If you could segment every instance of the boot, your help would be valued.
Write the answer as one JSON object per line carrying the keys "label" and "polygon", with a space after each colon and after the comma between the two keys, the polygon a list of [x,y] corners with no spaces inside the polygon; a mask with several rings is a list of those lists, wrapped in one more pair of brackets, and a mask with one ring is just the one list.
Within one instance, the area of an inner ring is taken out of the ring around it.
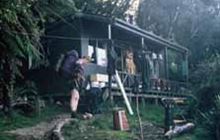
{"label": "boot", "polygon": [[72,111],[71,114],[71,118],[77,118],[77,113],[74,111]]}

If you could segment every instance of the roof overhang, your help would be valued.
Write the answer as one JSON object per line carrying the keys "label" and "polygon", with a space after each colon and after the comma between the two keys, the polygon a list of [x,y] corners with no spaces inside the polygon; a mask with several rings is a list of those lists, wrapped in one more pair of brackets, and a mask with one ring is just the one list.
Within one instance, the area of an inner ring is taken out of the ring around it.
{"label": "roof overhang", "polygon": [[[159,44],[162,46],[178,51],[188,53],[188,49],[187,48],[180,45],[175,42],[170,41],[154,34],[154,33],[147,31],[122,20],[117,18],[113,18],[101,16],[87,14],[81,13],[76,13],[73,15],[71,15],[65,18],[65,20],[70,22],[76,18],[90,20],[101,22],[112,25],[112,27],[116,27],[120,29],[125,30],[141,38],[143,38],[146,40],[151,40],[151,41]],[[52,25],[58,26],[59,26],[60,22],[62,25],[63,21],[59,21],[55,23]],[[53,28],[55,26],[51,27]]]}
{"label": "roof overhang", "polygon": [[92,15],[81,13],[76,13],[75,16],[79,18],[84,18],[90,20],[94,20],[107,23],[107,24],[111,24],[113,27],[117,27],[128,31],[136,35],[140,36],[140,38],[142,38],[152,40],[152,41],[167,47],[174,50],[188,53],[188,49],[187,48],[180,45],[175,42],[172,42],[168,40],[154,34],[153,33],[142,29],[129,23],[117,18],[113,19],[113,18],[106,17],[94,15]]}

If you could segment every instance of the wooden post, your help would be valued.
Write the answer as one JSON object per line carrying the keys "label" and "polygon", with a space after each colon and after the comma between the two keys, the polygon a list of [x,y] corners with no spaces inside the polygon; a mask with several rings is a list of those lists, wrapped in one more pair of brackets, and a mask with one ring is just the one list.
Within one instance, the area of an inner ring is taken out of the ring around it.
{"label": "wooden post", "polygon": [[187,51],[185,55],[186,67],[187,71],[186,76],[186,83],[188,89],[188,79],[189,81],[188,74],[189,76],[188,69],[188,53]]}
{"label": "wooden post", "polygon": [[159,98],[158,95],[156,99],[155,97],[155,104],[158,105],[158,100]]}
{"label": "wooden post", "polygon": [[165,71],[166,79],[169,80],[169,71],[168,66],[169,68],[168,63],[168,51],[166,46],[165,48]]}
{"label": "wooden post", "polygon": [[130,93],[129,100],[131,103],[132,101],[132,95],[131,97],[132,92],[130,90],[130,92],[129,95]]}
{"label": "wooden post", "polygon": [[142,105],[144,109],[146,105],[145,102],[145,98],[144,97],[140,98],[142,99]]}
{"label": "wooden post", "polygon": [[144,38],[142,36],[141,41],[142,48],[144,48],[145,44],[144,46]]}
{"label": "wooden post", "polygon": [[[112,74],[108,73],[108,90],[110,98],[111,103],[113,104],[114,101],[112,100],[114,99],[111,91],[112,89]],[[108,38],[110,42],[112,38],[111,31],[111,24],[108,24]],[[110,49],[108,48],[111,46],[108,46],[107,50],[108,50],[107,52],[108,54]],[[110,45],[112,45],[112,41],[111,44]],[[109,59],[108,57],[107,60]]]}
{"label": "wooden post", "polygon": [[88,54],[88,48],[89,42],[89,38],[84,38],[82,39],[81,37],[81,56],[87,56]]}
{"label": "wooden post", "polygon": [[121,55],[121,65],[122,71],[125,69],[124,64],[125,66],[124,62],[124,59],[123,58],[124,54],[122,49],[120,49]]}

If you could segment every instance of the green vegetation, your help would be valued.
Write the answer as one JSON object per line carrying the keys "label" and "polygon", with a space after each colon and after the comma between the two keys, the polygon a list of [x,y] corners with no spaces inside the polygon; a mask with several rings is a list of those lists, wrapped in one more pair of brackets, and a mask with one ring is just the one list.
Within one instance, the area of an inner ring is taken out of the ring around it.
{"label": "green vegetation", "polygon": [[65,139],[69,140],[70,139],[86,139],[97,140],[101,140],[104,138],[106,138],[106,140],[116,139],[119,140],[131,140],[136,139],[136,136],[132,134],[127,132],[113,131],[112,114],[104,114],[106,115],[102,115],[98,116],[94,119],[86,121],[73,122],[73,123],[65,127],[63,131],[64,133]]}
{"label": "green vegetation", "polygon": [[0,139],[3,140],[15,140],[17,139],[13,136],[8,135],[4,134],[4,135],[0,133]]}
{"label": "green vegetation", "polygon": [[[105,113],[97,115],[91,120],[82,120],[73,122],[69,125],[65,126],[63,132],[66,139],[81,139],[102,140],[104,136],[108,140],[114,139],[119,140],[134,140],[139,138],[139,124],[137,114],[133,116],[127,115],[131,131],[127,132],[115,131],[113,129],[113,116],[111,111],[106,111]],[[44,121],[48,121],[56,115],[67,111],[62,107],[54,106],[49,106],[42,110],[41,114],[37,115],[29,116],[29,117],[21,115],[17,113],[14,114],[12,119],[7,118],[2,116],[0,119],[2,120],[0,123],[0,130],[1,132],[9,130],[13,130],[18,128],[22,128],[36,125],[40,122]],[[158,127],[162,127],[164,119],[164,111],[162,107],[156,105],[146,104],[146,106],[140,105],[140,115],[143,123],[149,122]],[[203,140],[204,134],[204,130],[201,128],[196,128],[192,133],[179,136],[173,140]],[[0,133],[0,139],[7,140],[14,140],[13,136],[8,135]],[[134,110],[136,108],[133,106]]]}
{"label": "green vegetation", "polygon": [[45,64],[45,59],[44,54],[43,47],[40,42],[40,37],[42,29],[39,25],[43,23],[41,16],[37,9],[34,8],[34,1],[30,0],[26,1],[20,0],[19,1],[13,0],[8,1],[1,1],[0,4],[1,5],[0,10],[0,20],[1,32],[0,41],[1,39],[0,48],[1,48],[0,55],[0,86],[0,98],[2,98],[3,110],[7,115],[11,116],[11,99],[14,93],[13,93],[17,78],[24,78],[22,71],[32,69],[42,64]]}
{"label": "green vegetation", "polygon": [[195,121],[200,125],[198,126],[202,128],[200,132],[200,133],[209,137],[213,139],[219,139],[220,137],[219,133],[220,131],[220,124],[219,120],[220,104],[219,93],[220,89],[219,85],[220,79],[220,74],[219,76],[220,71],[219,66],[220,68],[220,59],[219,55],[213,55],[212,57],[202,62],[198,65],[198,69],[194,70],[191,77],[191,81],[193,85],[192,89],[195,94],[197,98],[197,103],[190,109],[195,111],[189,111],[190,113],[189,115],[194,117]]}
{"label": "green vegetation", "polygon": [[[219,82],[220,84],[220,61],[219,56],[220,52],[219,43],[220,45],[219,38],[220,32],[219,27],[220,23],[219,16],[220,10],[219,8],[220,0],[198,0],[194,1],[188,0],[181,1],[169,0],[165,2],[162,0],[153,1],[149,0],[143,0],[139,8],[139,14],[137,20],[138,25],[142,28],[153,32],[158,35],[162,36],[175,42],[176,41],[190,50],[189,61],[190,70],[189,80],[191,93],[195,96],[196,101],[192,103],[188,110],[187,117],[192,119],[197,124],[197,128],[194,135],[202,139],[204,137],[212,139],[220,139],[219,108],[215,98],[220,91]],[[209,9],[213,9],[211,13]],[[194,137],[190,139],[195,139]]]}
{"label": "green vegetation", "polygon": [[184,135],[173,139],[174,140],[198,140],[200,139],[196,139],[193,135],[187,134],[188,135]]}
{"label": "green vegetation", "polygon": [[157,125],[161,125],[159,126],[163,125],[164,121],[164,111],[163,107],[155,105],[146,105],[145,107],[141,106],[143,107],[140,107],[141,113],[140,111],[140,115],[144,122],[145,120],[148,121],[149,121]]}
{"label": "green vegetation", "polygon": [[[220,139],[220,113],[220,98],[215,96],[219,95],[220,89],[219,85],[220,81],[220,57],[219,40],[220,30],[219,26],[220,0],[198,0],[194,1],[190,0],[179,1],[173,0],[169,0],[165,2],[161,0],[154,1],[150,0],[143,0],[140,7],[137,22],[140,27],[171,40],[176,41],[183,45],[188,47],[191,53],[190,58],[190,78],[191,90],[197,101],[192,103],[187,113],[188,117],[194,120],[197,125],[197,129],[191,134],[180,136],[175,140],[186,140],[209,139]],[[4,115],[10,115],[11,110],[10,105],[14,95],[28,94],[32,93],[28,90],[28,84],[21,81],[28,81],[27,73],[32,70],[41,66],[49,66],[40,38],[44,36],[45,22],[53,22],[57,20],[66,20],[63,18],[77,12],[123,18],[131,0],[44,0],[2,0],[0,3],[0,41],[0,101],[3,105]],[[62,109],[55,107],[51,107],[43,110],[40,115],[26,117],[15,112],[12,118],[3,116],[3,114],[0,114],[0,132],[13,129],[30,126],[34,125],[41,121],[49,119],[55,115],[62,112]],[[92,121],[84,122],[95,126],[98,129],[91,131],[98,134],[96,138],[108,135],[110,139],[118,138],[127,139],[135,138],[135,135],[123,132],[118,132],[112,131],[112,121],[111,114],[105,114]],[[163,108],[151,105],[146,105],[146,107],[140,106],[142,120],[151,122],[159,126],[163,125]],[[137,116],[129,117],[130,126],[138,128]],[[72,131],[68,130],[76,127],[73,125],[66,128],[68,132],[65,132],[67,137],[73,137]],[[4,135],[0,139],[10,139],[13,137]]]}
{"label": "green vegetation", "polygon": [[[131,116],[127,114],[128,119],[131,130],[131,131],[128,132],[116,131],[113,130],[113,115],[111,111],[106,113],[95,116],[96,117],[91,120],[75,122],[71,124],[66,126],[63,131],[64,135],[67,140],[72,139],[84,139],[97,140],[101,140],[104,138],[107,140],[115,139],[116,140],[133,140],[138,139],[139,136],[137,135],[139,127],[139,123],[138,120],[137,115]],[[163,108],[155,105],[146,105],[146,107],[140,107],[141,115],[140,113],[143,122],[153,122],[153,124],[160,125],[160,127],[163,123]]]}
{"label": "green vegetation", "polygon": [[13,97],[13,92],[18,83],[25,80],[29,80],[27,76],[26,76],[28,72],[41,66],[47,66],[50,64],[47,60],[45,49],[41,43],[41,39],[44,35],[45,27],[45,23],[53,22],[57,20],[62,20],[69,24],[65,20],[65,16],[73,15],[77,12],[81,12],[106,16],[111,17],[120,17],[122,18],[130,3],[130,0],[122,1],[114,0],[108,1],[86,0],[80,1],[82,0],[52,0],[4,0],[0,2],[0,25],[1,29],[0,44],[1,51],[0,52],[0,98],[3,105],[3,110],[6,115],[10,116],[11,110],[11,101]]}
{"label": "green vegetation", "polygon": [[[138,133],[139,129],[139,124],[138,120],[137,115],[131,116],[127,114],[128,119],[131,130],[128,132],[114,131],[113,128],[113,116],[111,112],[107,113],[106,113],[98,115],[94,118],[91,120],[84,121],[74,122],[66,126],[63,131],[64,135],[67,140],[74,139],[83,139],[98,140],[102,140],[103,138],[107,138],[107,140],[115,139],[116,140],[131,140],[138,139],[139,137]],[[152,105],[148,104],[144,107],[140,105],[141,118],[143,123],[145,122],[149,122],[158,127],[162,127],[164,122],[164,111],[162,107],[156,105]],[[197,127],[196,129],[189,133],[181,135],[177,137],[173,138],[173,140],[212,140],[202,127]]]}
{"label": "green vegetation", "polygon": [[173,140],[213,140],[213,138],[209,136],[209,135],[204,128],[200,127],[197,127],[195,130],[190,133],[184,134],[174,138]]}

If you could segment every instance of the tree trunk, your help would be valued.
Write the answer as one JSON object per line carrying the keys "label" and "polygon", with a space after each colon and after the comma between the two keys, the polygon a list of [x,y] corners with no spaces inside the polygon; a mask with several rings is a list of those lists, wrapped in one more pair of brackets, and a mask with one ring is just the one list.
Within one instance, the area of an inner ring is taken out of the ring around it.
{"label": "tree trunk", "polygon": [[13,76],[12,76],[13,74],[11,64],[10,58],[7,56],[6,55],[5,61],[3,65],[3,77],[2,81],[3,79],[2,88],[2,92],[3,98],[2,96],[3,109],[4,113],[8,116],[11,116],[11,94],[13,82]]}
{"label": "tree trunk", "polygon": [[216,129],[216,139],[219,140],[220,138],[220,128],[219,124],[217,124]]}
{"label": "tree trunk", "polygon": [[11,99],[9,93],[9,91],[7,85],[3,85],[3,91],[2,89],[3,93],[3,99],[2,97],[3,109],[4,113],[8,116],[11,116]]}

